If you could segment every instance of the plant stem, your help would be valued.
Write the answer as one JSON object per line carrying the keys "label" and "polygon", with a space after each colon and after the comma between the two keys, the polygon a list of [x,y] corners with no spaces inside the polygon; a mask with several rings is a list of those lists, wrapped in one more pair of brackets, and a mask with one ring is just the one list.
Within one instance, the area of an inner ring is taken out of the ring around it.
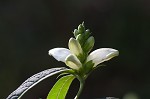
{"label": "plant stem", "polygon": [[85,80],[81,80],[80,78],[79,82],[80,80],[80,87],[78,92],[75,98],[73,99],[79,99],[79,97],[82,91],[84,86]]}

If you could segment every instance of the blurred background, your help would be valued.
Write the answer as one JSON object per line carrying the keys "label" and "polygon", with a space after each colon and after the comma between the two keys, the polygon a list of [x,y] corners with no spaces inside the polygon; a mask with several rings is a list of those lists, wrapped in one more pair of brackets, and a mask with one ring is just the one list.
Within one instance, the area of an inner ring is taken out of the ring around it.
{"label": "blurred background", "polygon": [[[67,47],[69,38],[73,36],[72,32],[78,25],[84,21],[86,28],[88,28],[92,31],[92,35],[94,36],[96,41],[93,50],[99,48],[107,47],[112,48],[118,49],[120,51],[120,55],[112,60],[104,63],[108,66],[98,69],[90,75],[86,82],[85,87],[81,95],[81,99],[91,99],[102,98],[107,96],[112,97],[117,97],[121,99],[150,99],[150,61],[149,57],[150,55],[148,51],[150,51],[150,0],[1,0],[0,3],[0,68],[0,99],[4,99],[21,84],[21,83],[34,74],[49,68],[65,66],[65,64],[57,61],[52,57],[48,56],[48,50],[57,47]],[[45,99],[49,91],[53,85],[56,81],[56,75],[43,81],[34,87],[28,92],[24,96],[22,99],[38,99],[40,98]],[[79,83],[76,79],[72,84],[66,99],[72,99],[76,94],[78,90]]]}

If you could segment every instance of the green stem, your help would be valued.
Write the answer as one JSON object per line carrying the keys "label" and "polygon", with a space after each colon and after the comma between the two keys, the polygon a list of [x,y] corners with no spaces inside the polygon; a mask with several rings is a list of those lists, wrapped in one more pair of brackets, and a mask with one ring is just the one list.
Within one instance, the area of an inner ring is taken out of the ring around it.
{"label": "green stem", "polygon": [[78,92],[75,98],[73,99],[79,99],[79,97],[83,89],[85,81],[81,79],[79,80],[80,82],[80,87]]}

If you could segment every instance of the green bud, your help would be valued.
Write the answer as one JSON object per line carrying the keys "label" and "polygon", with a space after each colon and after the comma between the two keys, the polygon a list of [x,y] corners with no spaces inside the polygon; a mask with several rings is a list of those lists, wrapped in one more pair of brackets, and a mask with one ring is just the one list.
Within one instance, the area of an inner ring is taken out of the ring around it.
{"label": "green bud", "polygon": [[88,52],[86,53],[90,52],[94,45],[95,41],[93,36],[92,36],[88,38],[84,45],[84,48],[83,48],[85,52]]}
{"label": "green bud", "polygon": [[83,27],[84,25],[84,20],[82,23]]}
{"label": "green bud", "polygon": [[82,47],[84,43],[84,38],[82,34],[78,34],[80,35],[77,35],[76,40],[79,41],[79,42]]}
{"label": "green bud", "polygon": [[85,29],[84,25],[80,24],[78,27],[78,30],[79,34],[83,34],[85,30]]}
{"label": "green bud", "polygon": [[77,29],[76,30],[75,28],[73,33],[76,38],[79,33]]}
{"label": "green bud", "polygon": [[90,30],[88,29],[87,29],[84,34],[85,36],[84,35],[85,40],[87,40],[91,34]]}

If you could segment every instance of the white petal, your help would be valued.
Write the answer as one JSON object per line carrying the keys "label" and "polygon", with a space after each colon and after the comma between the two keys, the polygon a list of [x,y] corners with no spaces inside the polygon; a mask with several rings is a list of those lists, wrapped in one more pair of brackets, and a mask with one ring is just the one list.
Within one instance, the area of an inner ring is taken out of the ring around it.
{"label": "white petal", "polygon": [[87,57],[87,61],[88,61],[92,60],[95,65],[94,66],[98,65],[99,64],[112,58],[119,55],[119,51],[111,48],[100,48],[102,49],[98,49],[90,53],[91,54]]}
{"label": "white petal", "polygon": [[73,69],[74,69],[78,70],[82,65],[78,58],[75,56],[75,55],[71,54],[68,56],[67,57],[65,61],[66,65]]}
{"label": "white petal", "polygon": [[82,53],[82,49],[81,46],[77,40],[73,38],[70,38],[68,45],[71,52],[75,54],[76,55],[80,55],[78,54]]}
{"label": "white petal", "polygon": [[70,54],[71,54],[70,50],[65,48],[54,48],[50,50],[49,51],[49,55],[52,55],[56,60],[60,61],[65,62],[66,57]]}

